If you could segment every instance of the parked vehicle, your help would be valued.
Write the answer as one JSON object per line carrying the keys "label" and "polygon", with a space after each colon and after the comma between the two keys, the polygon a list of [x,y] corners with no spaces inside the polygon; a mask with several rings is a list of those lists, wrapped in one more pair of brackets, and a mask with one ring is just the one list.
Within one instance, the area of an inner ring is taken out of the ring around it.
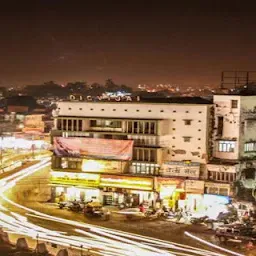
{"label": "parked vehicle", "polygon": [[217,217],[216,219],[206,218],[204,222],[207,225],[208,229],[213,229],[221,225],[226,224],[231,224],[237,221],[238,221],[238,216],[232,212],[220,212]]}
{"label": "parked vehicle", "polygon": [[73,201],[69,204],[67,206],[69,210],[76,212],[81,212],[84,208],[84,202],[80,202],[75,200],[76,201]]}
{"label": "parked vehicle", "polygon": [[66,208],[66,207],[68,203],[66,202],[59,202],[58,205],[60,209],[62,209]]}
{"label": "parked vehicle", "polygon": [[215,232],[216,237],[218,237],[220,242],[224,243],[229,241],[233,241],[242,243],[246,243],[251,242],[254,244],[256,244],[256,231],[253,226],[249,225],[241,224],[229,224],[220,226],[216,229],[216,234]]}
{"label": "parked vehicle", "polygon": [[84,207],[84,215],[88,217],[93,217],[100,218],[104,220],[109,220],[110,218],[110,211],[104,208],[100,203],[94,202],[89,202],[91,203],[87,203]]}
{"label": "parked vehicle", "polygon": [[205,222],[208,217],[203,215],[204,216],[193,216],[193,214],[190,218],[191,225],[192,224],[201,224]]}

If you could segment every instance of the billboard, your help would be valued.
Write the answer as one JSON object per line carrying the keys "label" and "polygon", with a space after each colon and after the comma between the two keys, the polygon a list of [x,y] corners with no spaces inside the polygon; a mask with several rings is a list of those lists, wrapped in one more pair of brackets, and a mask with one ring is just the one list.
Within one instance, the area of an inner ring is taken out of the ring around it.
{"label": "billboard", "polygon": [[132,160],[133,144],[133,140],[115,140],[109,139],[87,138],[72,138],[54,137],[54,151],[57,156],[74,157],[82,157],[96,159],[102,159],[123,160]]}

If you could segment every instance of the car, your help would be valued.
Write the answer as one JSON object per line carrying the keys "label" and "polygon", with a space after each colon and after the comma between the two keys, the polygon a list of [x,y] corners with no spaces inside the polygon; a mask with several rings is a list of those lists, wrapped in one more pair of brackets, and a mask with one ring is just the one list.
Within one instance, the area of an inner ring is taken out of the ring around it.
{"label": "car", "polygon": [[221,242],[226,242],[230,241],[243,243],[246,242],[251,242],[254,244],[256,244],[256,232],[255,227],[250,225],[242,224],[238,223],[240,224],[228,224],[217,227],[215,234],[215,235],[219,240]]}

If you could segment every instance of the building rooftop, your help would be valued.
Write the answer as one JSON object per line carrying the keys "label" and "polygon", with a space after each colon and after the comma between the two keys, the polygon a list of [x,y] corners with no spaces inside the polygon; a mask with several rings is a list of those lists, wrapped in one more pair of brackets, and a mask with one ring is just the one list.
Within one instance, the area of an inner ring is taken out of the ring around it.
{"label": "building rooftop", "polygon": [[182,104],[212,104],[212,101],[210,100],[199,97],[178,97],[160,98],[151,98],[141,97],[140,100],[140,102],[151,103],[168,103],[173,104],[171,103]]}

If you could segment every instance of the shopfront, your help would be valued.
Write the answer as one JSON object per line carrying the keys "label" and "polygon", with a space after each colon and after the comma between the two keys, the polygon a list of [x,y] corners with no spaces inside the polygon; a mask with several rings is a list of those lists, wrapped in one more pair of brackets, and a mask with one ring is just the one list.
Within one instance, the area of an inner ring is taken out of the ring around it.
{"label": "shopfront", "polygon": [[65,199],[69,201],[78,200],[91,201],[89,200],[97,201],[101,201],[101,195],[99,187],[100,181],[100,175],[96,174],[63,172],[56,171],[56,172],[52,171],[51,174],[52,196],[52,201],[58,201],[61,195],[64,195]]}
{"label": "shopfront", "polygon": [[108,205],[118,205],[123,203],[127,204],[131,206],[137,206],[142,203],[146,203],[147,204],[152,205],[154,200],[153,185],[153,178],[136,177],[130,176],[126,176],[110,175],[102,174],[100,180],[100,186],[103,190],[102,196],[103,198],[103,204]]}
{"label": "shopfront", "polygon": [[185,201],[179,203],[183,203],[183,207],[187,210],[191,212],[197,212],[202,210],[204,206],[203,205],[204,185],[204,181],[194,180],[186,180],[185,183],[186,200]]}
{"label": "shopfront", "polygon": [[207,182],[205,182],[205,183],[205,193],[208,194],[213,194],[227,196],[232,196],[232,194],[231,185],[226,183]]}
{"label": "shopfront", "polygon": [[156,182],[155,186],[157,193],[158,191],[158,196],[157,201],[160,201],[161,205],[171,209],[176,210],[179,206],[179,200],[183,200],[185,199],[184,180],[182,179],[168,178],[158,177],[157,179],[156,177]]}

